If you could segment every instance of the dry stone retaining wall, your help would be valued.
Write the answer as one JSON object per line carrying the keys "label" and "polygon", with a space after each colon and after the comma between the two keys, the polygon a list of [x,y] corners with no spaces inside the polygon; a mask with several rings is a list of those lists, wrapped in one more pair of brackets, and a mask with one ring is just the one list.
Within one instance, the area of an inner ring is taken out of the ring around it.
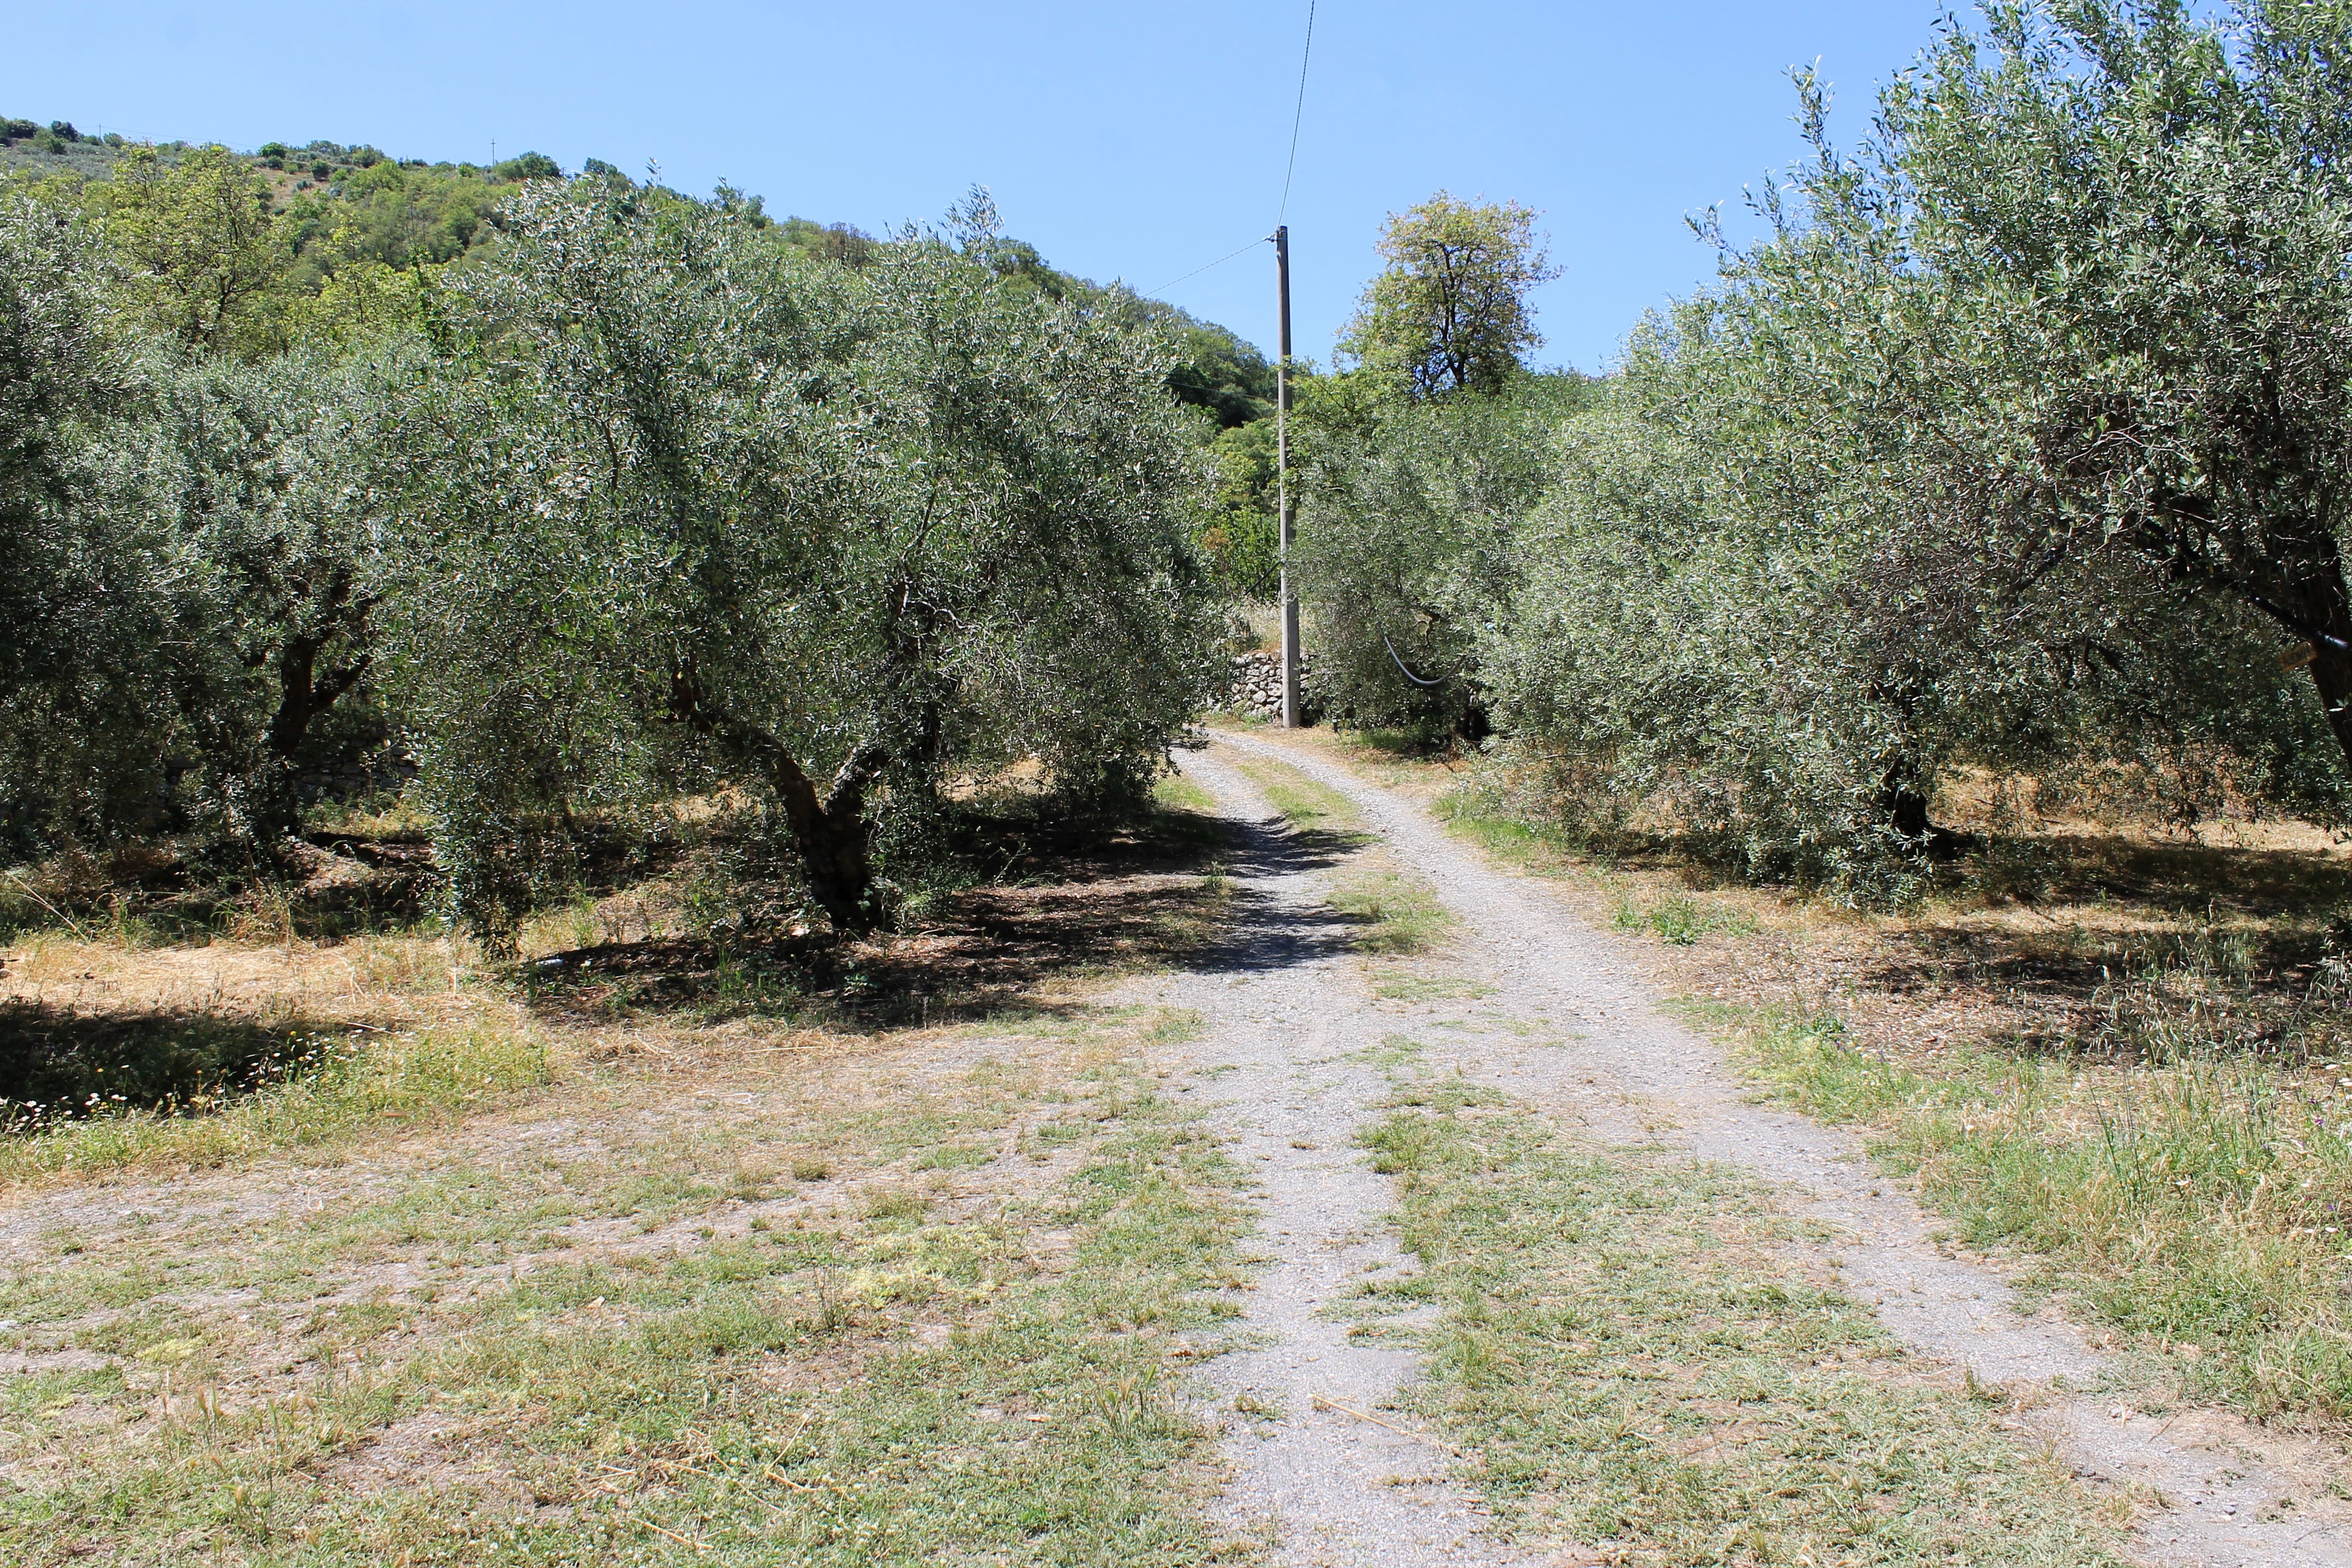
{"label": "dry stone retaining wall", "polygon": [[[1255,652],[1233,657],[1229,690],[1223,706],[1229,711],[1263,717],[1278,722],[1282,716],[1282,668],[1279,655]],[[1312,655],[1301,655],[1302,701],[1312,668]]]}

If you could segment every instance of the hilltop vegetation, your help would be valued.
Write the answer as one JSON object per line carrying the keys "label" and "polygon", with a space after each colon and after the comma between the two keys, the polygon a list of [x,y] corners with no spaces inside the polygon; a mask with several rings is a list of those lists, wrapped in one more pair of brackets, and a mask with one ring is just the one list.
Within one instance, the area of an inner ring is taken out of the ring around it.
{"label": "hilltop vegetation", "polygon": [[[294,320],[307,315],[325,328],[383,286],[383,275],[457,264],[497,237],[497,210],[529,182],[567,177],[555,160],[534,151],[487,164],[395,158],[370,145],[315,140],[299,147],[272,141],[246,154],[213,144],[131,142],[119,134],[87,135],[63,121],[46,128],[26,119],[0,119],[0,177],[9,187],[54,206],[109,213],[142,205],[141,191],[168,183],[167,205],[210,202],[218,216],[255,207],[251,239],[268,252],[254,311],[272,322],[247,350],[284,348],[304,330]],[[1033,246],[1003,236],[991,241],[982,262],[1016,287],[1139,322],[1162,322],[1182,341],[1168,385],[1181,402],[1205,408],[1223,429],[1267,417],[1272,412],[1274,369],[1255,349],[1221,326],[1197,321],[1176,307],[1102,287],[1050,267]],[[796,253],[855,268],[866,267],[892,244],[850,224],[769,216],[761,197],[729,192],[725,197]],[[150,273],[202,266],[199,256],[161,257],[133,256],[134,267]],[[631,182],[611,164],[591,158],[580,175],[625,186]],[[217,228],[183,237],[198,249],[233,243]],[[332,293],[337,297],[322,310],[305,306]]]}

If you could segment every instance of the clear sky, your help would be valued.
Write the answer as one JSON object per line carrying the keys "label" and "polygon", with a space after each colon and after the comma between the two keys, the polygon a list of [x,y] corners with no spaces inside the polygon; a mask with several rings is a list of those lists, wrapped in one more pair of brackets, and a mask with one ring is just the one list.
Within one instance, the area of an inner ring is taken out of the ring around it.
{"label": "clear sky", "polygon": [[[765,196],[772,211],[879,229],[938,216],[973,183],[991,187],[1013,232],[1065,269],[1157,292],[1267,347],[1273,339],[1271,250],[1255,250],[1164,289],[1159,287],[1272,229],[1280,202],[1307,0],[1000,1],[984,6],[929,0],[671,5],[357,0],[328,5],[52,1],[14,5],[0,43],[0,112],[156,140],[371,142],[394,156],[478,161],[538,149],[572,169],[591,156],[700,194],[722,178]],[[1838,89],[1843,139],[1862,134],[1873,89],[1929,41],[1935,0],[1320,0],[1288,221],[1293,233],[1296,351],[1322,360],[1371,270],[1381,217],[1441,188],[1537,206],[1563,273],[1539,298],[1544,362],[1601,369],[1641,311],[1706,279],[1713,261],[1685,228],[1684,216],[1739,194],[1798,155],[1786,68],[1818,58]]]}

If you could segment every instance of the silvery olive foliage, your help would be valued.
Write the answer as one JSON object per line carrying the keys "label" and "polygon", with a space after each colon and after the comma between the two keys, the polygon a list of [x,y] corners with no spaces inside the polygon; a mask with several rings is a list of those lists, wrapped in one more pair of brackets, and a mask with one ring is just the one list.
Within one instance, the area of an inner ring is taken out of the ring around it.
{"label": "silvery olive foliage", "polygon": [[1969,770],[2040,783],[2044,805],[2071,789],[2191,818],[2220,805],[2286,804],[2323,816],[2332,809],[2330,744],[2305,690],[2278,667],[2250,613],[2178,602],[2137,574],[2096,558],[2043,573],[1995,569],[1981,552],[1969,493],[1930,484],[1916,468],[1848,465],[1853,446],[1824,455],[1822,425],[1790,426],[1746,339],[1703,300],[1637,334],[1608,405],[1568,421],[1553,451],[1552,487],[1511,540],[1507,595],[1499,600],[1478,657],[1518,756],[1538,768],[1551,809],[1587,827],[1673,831],[1749,876],[1795,881],[1856,902],[1899,901],[1920,889],[1935,858],[1958,846],[1929,816],[1937,788]]}
{"label": "silvery olive foliage", "polygon": [[2352,478],[2352,285],[2342,262],[2352,241],[2352,7],[2249,0],[2206,16],[2179,4],[2038,3],[1988,6],[1980,28],[1957,27],[1881,96],[1874,137],[1852,158],[1829,145],[1819,84],[1800,79],[1814,156],[1798,175],[1801,213],[1784,213],[1774,242],[1729,258],[1727,308],[1748,317],[1764,375],[1788,402],[1857,432],[1853,460],[1953,498],[1988,581],[2020,584],[2075,570],[2119,593],[2135,577],[2162,603],[2242,627],[2248,609],[2312,656],[2304,683],[2345,752],[2352,744],[2352,598],[2344,564],[2346,479]]}
{"label": "silvery olive foliage", "polygon": [[[1608,411],[1571,421],[1556,456],[1558,482],[1525,530],[1484,658],[1506,719],[1571,815],[1688,830],[1760,875],[1794,877],[1870,900],[1905,896],[1948,841],[1928,816],[1937,788],[1969,767],[2073,793],[2132,793],[2184,819],[2227,801],[2344,820],[2343,538],[2345,240],[2352,203],[2330,148],[2352,123],[2332,98],[2352,31],[2345,7],[2245,8],[2210,26],[2172,6],[1991,6],[1980,28],[1958,26],[1882,95],[1874,138],[1853,158],[1831,148],[1819,84],[1799,81],[1815,156],[1763,204],[1772,237],[1727,256],[1723,286],[1637,332]],[[2276,658],[2287,637],[2316,651],[2306,675]]]}
{"label": "silvery olive foliage", "polygon": [[955,780],[1034,757],[1074,805],[1135,795],[1202,700],[1212,674],[1214,602],[1188,533],[1205,481],[1197,433],[1164,389],[1176,345],[1081,307],[1010,286],[986,264],[994,216],[979,197],[944,235],[905,235],[855,270],[801,255],[723,194],[707,205],[588,181],[535,186],[512,204],[498,256],[457,283],[441,322],[437,389],[410,434],[434,479],[406,532],[402,662],[443,860],[463,916],[493,939],[508,928],[583,805],[618,809],[684,789],[739,793],[780,820],[798,848],[808,888],[838,930],[864,930],[888,919],[890,893],[877,828],[921,818]]}
{"label": "silvery olive foliage", "polygon": [[2345,479],[2352,477],[2352,281],[2342,265],[2352,237],[2352,8],[2252,0],[2210,14],[2166,2],[2074,0],[1989,7],[1982,28],[1955,31],[1882,99],[1873,143],[1847,161],[1822,139],[1819,89],[1804,84],[1817,153],[1801,180],[1810,226],[1737,267],[1733,277],[1802,327],[1806,365],[1783,357],[1801,397],[1851,405],[1851,417],[1971,489],[1989,556],[2047,570],[2101,554],[2191,601],[2251,608],[2313,652],[2309,683],[2343,751],[2352,747],[2352,593],[2345,577]]}
{"label": "silvery olive foliage", "polygon": [[1493,395],[1465,394],[1412,401],[1384,397],[1349,406],[1354,388],[1339,383],[1309,384],[1304,402],[1298,543],[1292,557],[1309,625],[1316,705],[1337,722],[1403,730],[1429,741],[1474,731],[1484,721],[1486,683],[1480,664],[1485,625],[1509,594],[1513,539],[1549,481],[1555,428],[1570,413],[1601,396],[1598,383],[1572,374],[1521,374]]}
{"label": "silvery olive foliage", "polygon": [[176,633],[153,655],[177,715],[170,749],[189,786],[188,809],[213,837],[268,857],[300,826],[297,776],[329,716],[362,700],[376,665],[384,542],[396,526],[405,486],[395,433],[423,374],[419,344],[399,335],[333,356],[303,348],[249,363],[207,357],[175,365],[154,380],[147,416],[114,443],[111,509],[144,518],[162,533],[168,569],[159,579]]}
{"label": "silvery olive foliage", "polygon": [[194,351],[145,331],[102,233],[56,209],[24,202],[0,212],[0,396],[8,400],[0,502],[0,811],[16,850],[187,829],[238,864],[269,871],[299,824],[299,769],[317,756],[323,721],[365,700],[375,658],[376,567],[404,487],[393,433],[419,377],[418,346],[398,333],[332,355],[304,348],[247,361]]}
{"label": "silvery olive foliage", "polygon": [[154,541],[138,530],[99,521],[103,445],[124,407],[139,399],[145,365],[109,317],[110,268],[86,226],[26,200],[0,203],[0,827],[14,848],[32,847],[52,833],[135,816],[159,801],[163,784],[150,735],[166,716],[162,693],[140,678],[139,650],[162,633],[146,595],[110,595],[110,588],[144,576]]}

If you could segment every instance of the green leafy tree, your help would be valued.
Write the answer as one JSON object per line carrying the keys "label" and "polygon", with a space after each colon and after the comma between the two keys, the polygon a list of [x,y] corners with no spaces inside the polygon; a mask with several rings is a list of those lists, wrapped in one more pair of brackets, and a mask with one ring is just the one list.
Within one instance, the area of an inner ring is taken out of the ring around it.
{"label": "green leafy tree", "polygon": [[110,239],[126,264],[135,298],[155,328],[194,351],[252,356],[278,345],[285,288],[293,259],[290,226],[273,211],[268,184],[251,165],[223,147],[196,148],[169,163],[152,147],[131,147],[118,163],[113,179],[90,187]]}
{"label": "green leafy tree", "polygon": [[765,804],[793,836],[811,892],[842,931],[888,918],[875,837],[878,820],[933,811],[948,780],[1034,756],[1076,800],[1130,795],[1181,731],[1212,676],[1212,595],[1188,539],[1202,476],[1188,422],[1163,390],[1171,345],[1002,281],[989,266],[993,215],[977,205],[953,240],[906,235],[858,270],[807,259],[775,227],[724,205],[679,202],[593,178],[520,196],[495,260],[465,281],[430,447],[440,488],[415,521],[405,646],[425,747],[424,779],[461,910],[493,936],[510,921],[573,801],[618,804],[677,787],[730,785]]}
{"label": "green leafy tree", "polygon": [[1498,393],[1522,367],[1522,355],[1541,342],[1529,312],[1528,295],[1537,285],[1557,276],[1534,230],[1535,213],[1515,203],[1471,205],[1441,192],[1426,202],[1390,218],[1379,246],[1387,266],[1370,284],[1339,347],[1341,357],[1410,396],[1429,397],[1461,392]]}
{"label": "green leafy tree", "polygon": [[1200,539],[1218,580],[1234,598],[1270,601],[1277,595],[1280,571],[1278,529],[1276,517],[1276,435],[1272,420],[1260,419],[1217,430],[1209,447],[1216,479]]}
{"label": "green leafy tree", "polygon": [[1508,551],[1522,521],[1541,497],[1550,471],[1549,451],[1559,423],[1600,395],[1597,384],[1580,375],[1519,375],[1501,394],[1362,407],[1349,377],[1317,379],[1303,388],[1301,510],[1294,566],[1313,626],[1316,694],[1322,708],[1341,722],[1411,729],[1429,740],[1477,731],[1485,715],[1480,628],[1509,594]]}
{"label": "green leafy tree", "polygon": [[161,381],[142,444],[127,447],[115,505],[166,521],[175,568],[169,606],[178,632],[163,652],[161,672],[173,696],[178,742],[198,763],[191,804],[219,837],[266,860],[299,827],[296,774],[313,755],[321,720],[362,690],[376,662],[377,614],[382,595],[378,559],[400,487],[394,429],[415,366],[413,349],[397,340],[342,359],[304,350],[248,365],[214,360],[182,368]]}
{"label": "green leafy tree", "polygon": [[536,152],[528,152],[514,158],[501,161],[493,166],[490,172],[495,178],[511,182],[536,180],[559,180],[562,178],[562,170],[554,159]]}
{"label": "green leafy tree", "polygon": [[1204,409],[1223,431],[1272,417],[1276,389],[1275,368],[1262,354],[1223,327],[1196,321],[1170,306],[1164,314],[1146,310],[1145,316],[1165,320],[1181,330],[1185,355],[1170,373],[1169,388],[1179,401]]}
{"label": "green leafy tree", "polygon": [[153,816],[165,791],[158,737],[171,722],[165,687],[153,678],[153,650],[167,641],[171,626],[152,588],[163,542],[142,518],[105,508],[107,444],[121,422],[137,418],[152,364],[111,318],[112,257],[86,226],[44,204],[16,198],[0,205],[0,830],[20,851],[62,836],[97,836]]}

